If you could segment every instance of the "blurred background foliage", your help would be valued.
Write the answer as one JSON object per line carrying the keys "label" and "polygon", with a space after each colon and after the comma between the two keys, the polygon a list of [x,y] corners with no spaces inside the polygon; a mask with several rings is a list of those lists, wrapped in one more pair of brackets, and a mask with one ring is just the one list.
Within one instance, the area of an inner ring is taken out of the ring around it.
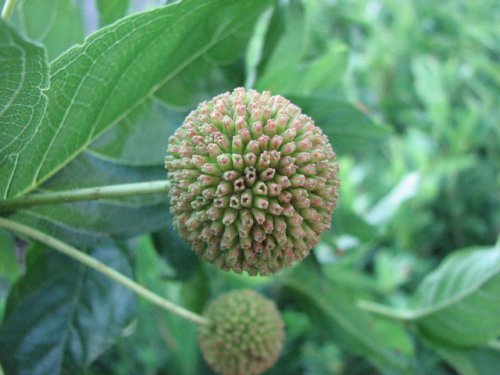
{"label": "blurred background foliage", "polygon": [[[253,22],[192,63],[116,127],[109,131],[41,188],[48,190],[165,178],[162,161],[168,137],[181,123],[183,116],[200,101],[240,85],[285,95],[301,106],[328,135],[336,151],[341,172],[341,199],[333,218],[333,226],[306,261],[273,277],[251,277],[222,272],[200,261],[173,230],[164,197],[142,197],[135,200],[95,202],[21,210],[12,216],[102,257],[132,273],[141,284],[199,313],[207,301],[223,292],[239,288],[254,288],[277,301],[286,321],[286,346],[278,364],[267,374],[458,374],[476,375],[500,373],[499,328],[488,341],[464,345],[444,340],[446,333],[434,331],[434,321],[420,323],[414,319],[390,319],[362,310],[359,300],[373,301],[405,311],[420,304],[415,292],[433,269],[436,283],[443,274],[450,280],[445,293],[462,283],[474,283],[474,278],[460,281],[461,274],[439,267],[456,255],[456,264],[467,269],[473,257],[456,250],[472,247],[498,253],[494,247],[500,227],[500,138],[499,3],[493,0],[412,0],[294,0],[277,2]],[[74,329],[90,343],[102,336],[115,339],[92,356],[80,357],[65,348],[60,373],[167,375],[212,374],[201,358],[196,342],[196,327],[118,289],[100,290],[91,271],[82,280],[95,287],[84,289],[82,307],[86,299],[100,302],[89,321],[84,310]],[[46,44],[50,61],[92,32],[123,17],[161,4],[151,1],[21,0],[12,21],[20,33]],[[73,262],[63,257],[40,249],[37,256],[19,240],[0,230],[0,316],[5,315],[0,336],[22,331],[13,315],[21,314],[41,324],[29,307],[47,298],[34,295],[33,283],[42,284],[40,290],[68,279]],[[485,301],[469,301],[469,305],[445,314],[458,314],[456,324],[479,324]],[[493,293],[492,310],[500,313],[499,257],[492,256],[493,276],[477,288]],[[43,358],[32,353],[23,359],[38,366]],[[68,303],[63,292],[48,309]],[[2,361],[14,351],[0,342]],[[110,306],[129,301],[120,312],[110,313]],[[27,329],[19,345],[26,345],[26,338],[36,334]],[[106,331],[106,325],[123,328],[119,333]],[[36,274],[48,269],[54,271],[39,279]],[[74,314],[59,316],[73,322]],[[478,268],[477,275],[488,273],[486,268]],[[95,320],[106,323],[95,328]]]}

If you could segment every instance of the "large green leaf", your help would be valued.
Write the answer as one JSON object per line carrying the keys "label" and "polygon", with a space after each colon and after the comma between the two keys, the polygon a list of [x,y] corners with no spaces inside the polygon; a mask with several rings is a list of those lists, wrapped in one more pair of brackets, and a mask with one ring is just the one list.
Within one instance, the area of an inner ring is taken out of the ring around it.
{"label": "large green leaf", "polygon": [[[6,375],[30,374],[45,375],[73,374],[80,373],[87,367],[120,336],[123,329],[131,321],[134,304],[134,295],[122,286],[70,259],[63,255],[45,249],[40,246],[34,246],[28,253],[27,272],[14,287],[10,294],[5,318],[0,329],[0,358]],[[96,249],[89,254],[123,273],[130,275],[131,269],[128,260],[118,249],[109,247]]]}
{"label": "large green leaf", "polygon": [[[77,202],[34,207],[18,210],[12,215],[13,219],[47,232],[77,246],[93,246],[103,243],[107,243],[114,238],[126,238],[159,229],[167,223],[168,211],[167,196],[163,194],[131,197],[124,199],[110,199],[95,201]],[[128,167],[107,162],[90,155],[86,151],[43,185],[43,190],[52,191],[125,183],[165,179],[166,173],[163,167]]]}
{"label": "large green leaf", "polygon": [[17,25],[17,29],[21,31],[33,40],[39,41],[45,45],[50,60],[52,60],[74,45],[83,41],[85,35],[81,9],[77,4],[76,0],[20,0],[14,13],[13,21]]}
{"label": "large green leaf", "polygon": [[155,96],[170,107],[172,106],[179,109],[191,109],[204,100],[208,100],[220,93],[230,91],[236,87],[242,85],[244,79],[240,60],[244,53],[253,30],[253,23],[246,23],[218,43],[203,56],[195,60],[182,71],[156,91]]}
{"label": "large green leaf", "polygon": [[361,151],[372,146],[377,142],[382,140],[391,133],[387,127],[377,123],[369,116],[346,101],[330,98],[314,96],[289,96],[289,99],[301,107],[304,113],[310,116],[329,138],[335,150],[339,154]]}
{"label": "large green leaf", "polygon": [[[24,40],[4,22],[0,19],[0,158],[0,169],[2,174],[8,175],[14,172],[19,153],[25,149],[26,145],[39,130],[40,123],[45,112],[47,104],[47,97],[45,93],[49,85],[47,56],[44,48]],[[6,178],[1,178],[0,183],[0,197],[7,195],[9,188]]]}
{"label": "large green leaf", "polygon": [[111,161],[115,163],[133,166],[141,166],[164,165],[164,160],[169,136],[182,124],[186,114],[185,112],[167,108],[157,100],[148,100],[139,107],[132,113],[120,122],[120,124],[105,134],[90,146],[89,150],[94,154],[103,159]]}
{"label": "large green leaf", "polygon": [[49,107],[44,121],[37,134],[18,156],[0,168],[0,186],[9,185],[10,190],[3,189],[2,195],[18,196],[34,189],[57,172],[88,147],[91,143],[151,97],[160,86],[164,85],[191,63],[209,52],[240,29],[253,22],[270,1],[260,0],[245,2],[230,0],[187,0],[182,2],[155,9],[126,18],[98,31],[86,39],[85,43],[73,48],[53,62],[51,66],[51,88],[49,92]]}
{"label": "large green leaf", "polygon": [[413,315],[419,328],[428,336],[439,341],[443,341],[455,346],[473,346],[483,344],[500,335],[500,246],[495,248],[472,248],[454,252],[441,264],[439,268],[427,276],[420,285],[414,297],[413,306],[415,310]]}
{"label": "large green leaf", "polygon": [[109,243],[116,239],[124,239],[156,230],[165,225],[168,208],[167,203],[136,207],[125,204],[117,204],[110,202],[79,202],[70,205],[50,206],[20,210],[10,217],[15,220],[47,232],[65,241],[77,246],[92,246]]}
{"label": "large green leaf", "polygon": [[399,340],[395,347],[383,336],[389,331],[393,334],[397,334],[398,330],[394,327],[388,330],[382,330],[370,316],[356,307],[352,291],[341,284],[322,277],[318,271],[307,265],[303,264],[296,268],[283,282],[286,287],[291,289],[296,300],[302,303],[307,313],[311,314],[311,320],[320,332],[327,334],[356,354],[363,356],[385,374],[408,374],[406,359],[400,355],[408,350],[402,348],[406,346],[408,339]]}

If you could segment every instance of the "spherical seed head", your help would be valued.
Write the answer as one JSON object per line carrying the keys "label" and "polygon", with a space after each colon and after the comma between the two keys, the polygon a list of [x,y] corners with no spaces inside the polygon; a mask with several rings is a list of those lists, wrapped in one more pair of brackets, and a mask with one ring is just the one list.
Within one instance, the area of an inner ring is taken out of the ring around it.
{"label": "spherical seed head", "polygon": [[202,103],[188,115],[183,124],[169,140],[166,165],[171,183],[170,200],[175,226],[182,238],[189,242],[202,258],[223,269],[265,275],[276,272],[305,257],[318,242],[322,233],[330,227],[332,213],[336,205],[339,185],[337,176],[338,166],[335,162],[335,154],[327,138],[308,116],[302,114],[300,108],[281,96],[237,88],[231,93],[224,93],[207,102]]}
{"label": "spherical seed head", "polygon": [[274,303],[251,290],[244,290],[231,292],[220,297],[210,304],[204,315],[213,323],[209,326],[199,326],[199,342],[204,358],[214,371],[223,375],[253,375],[260,374],[276,363],[283,346],[284,336],[284,327],[282,318]]}

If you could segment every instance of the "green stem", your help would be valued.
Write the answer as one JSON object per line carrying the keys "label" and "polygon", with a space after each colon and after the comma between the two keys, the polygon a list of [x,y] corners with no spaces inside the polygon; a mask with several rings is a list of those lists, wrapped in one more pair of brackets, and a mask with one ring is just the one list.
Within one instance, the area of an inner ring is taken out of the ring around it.
{"label": "green stem", "polygon": [[2,11],[1,18],[4,20],[8,20],[12,14],[14,10],[16,2],[16,0],[6,0]]}
{"label": "green stem", "polygon": [[197,324],[206,325],[211,325],[210,321],[202,316],[198,315],[167,300],[152,292],[129,278],[90,256],[69,245],[46,234],[28,226],[0,217],[0,228],[4,228],[28,237],[45,244],[50,247],[97,271],[124,286],[152,303],[181,317]]}
{"label": "green stem", "polygon": [[364,300],[359,300],[357,304],[358,307],[364,310],[383,316],[399,320],[407,321],[415,319],[415,315],[413,311],[403,310],[396,310],[390,307]]}
{"label": "green stem", "polygon": [[160,193],[169,193],[170,184],[168,180],[134,183],[87,188],[41,193],[14,198],[0,200],[0,210],[9,210],[40,205],[59,203],[63,203],[88,200],[96,200],[104,198],[114,198],[135,195],[142,195]]}

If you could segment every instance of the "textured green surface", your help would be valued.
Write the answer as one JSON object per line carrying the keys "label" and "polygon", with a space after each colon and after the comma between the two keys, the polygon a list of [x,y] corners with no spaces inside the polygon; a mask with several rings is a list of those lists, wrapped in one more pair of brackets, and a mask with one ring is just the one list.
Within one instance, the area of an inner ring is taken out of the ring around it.
{"label": "textured green surface", "polygon": [[239,87],[201,104],[189,114],[183,124],[170,139],[165,164],[169,174],[171,211],[175,218],[174,225],[183,239],[187,241],[203,259],[222,269],[263,275],[273,274],[306,257],[331,225],[331,216],[337,204],[339,185],[335,155],[328,139],[310,117],[303,114],[298,106],[283,96]]}
{"label": "textured green surface", "polygon": [[214,323],[210,326],[203,326],[199,328],[199,337],[200,347],[205,359],[215,371],[223,375],[257,375],[262,373],[276,362],[283,347],[284,333],[283,320],[274,303],[252,290],[239,290],[225,294],[210,303],[203,315]]}
{"label": "textured green surface", "polygon": [[47,59],[44,49],[23,39],[10,27],[4,21],[0,20],[0,157],[0,174],[7,177],[0,179],[0,197],[6,196],[9,188],[7,176],[14,173],[19,155],[39,130],[40,124],[46,109],[47,103],[46,91],[49,85]]}

